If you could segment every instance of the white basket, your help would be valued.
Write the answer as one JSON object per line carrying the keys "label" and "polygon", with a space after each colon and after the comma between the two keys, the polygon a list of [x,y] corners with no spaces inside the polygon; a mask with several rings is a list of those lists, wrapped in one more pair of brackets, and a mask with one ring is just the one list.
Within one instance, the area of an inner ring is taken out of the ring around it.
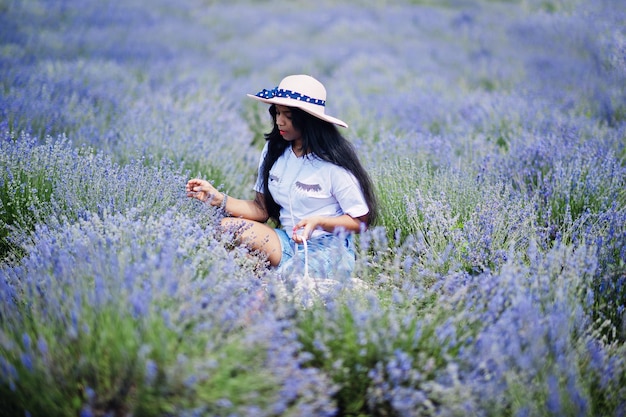
{"label": "white basket", "polygon": [[[363,280],[355,278],[350,278],[340,281],[335,279],[318,277],[312,277],[309,275],[308,258],[308,251],[307,240],[303,238],[304,254],[304,276],[291,278],[295,280],[295,285],[293,289],[293,300],[299,303],[306,307],[310,307],[317,301],[324,303],[330,298],[335,297],[340,293],[347,290],[363,290],[369,288]],[[297,244],[296,246],[296,254],[297,252]]]}

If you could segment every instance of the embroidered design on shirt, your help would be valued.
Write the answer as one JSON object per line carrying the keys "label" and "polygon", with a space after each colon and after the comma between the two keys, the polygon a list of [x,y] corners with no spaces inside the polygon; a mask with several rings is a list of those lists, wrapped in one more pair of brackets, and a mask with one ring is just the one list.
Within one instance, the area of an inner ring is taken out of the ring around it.
{"label": "embroidered design on shirt", "polygon": [[295,184],[296,188],[308,192],[318,192],[322,190],[321,186],[318,184],[306,184],[302,183],[298,180]]}

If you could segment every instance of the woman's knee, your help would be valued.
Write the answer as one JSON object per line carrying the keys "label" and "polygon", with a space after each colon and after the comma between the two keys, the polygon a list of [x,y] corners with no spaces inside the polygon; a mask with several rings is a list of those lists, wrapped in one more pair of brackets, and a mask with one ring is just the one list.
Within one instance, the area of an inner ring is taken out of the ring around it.
{"label": "woman's knee", "polygon": [[221,222],[222,228],[226,231],[233,233],[238,241],[251,247],[252,249],[264,252],[272,265],[277,265],[280,261],[282,253],[281,243],[275,230],[268,225],[254,221],[229,217],[224,217]]}

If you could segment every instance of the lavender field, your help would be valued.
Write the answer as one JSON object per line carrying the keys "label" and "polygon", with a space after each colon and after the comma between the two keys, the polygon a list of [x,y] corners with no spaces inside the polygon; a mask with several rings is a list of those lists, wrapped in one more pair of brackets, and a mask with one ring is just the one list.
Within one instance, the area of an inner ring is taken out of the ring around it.
{"label": "lavender field", "polygon": [[[397,1],[109,0],[0,0],[0,416],[361,416],[626,416],[626,11],[621,0],[401,0]],[[199,175],[235,197],[251,197],[263,136],[271,127],[267,107],[245,96],[276,85],[286,74],[312,74],[328,87],[328,111],[351,125],[345,132],[371,174],[382,210],[378,224],[358,236],[355,272],[369,287],[358,291],[348,287],[308,304],[288,295],[297,277],[281,276],[265,267],[265,261],[218,228],[222,212],[185,196],[185,181]]]}

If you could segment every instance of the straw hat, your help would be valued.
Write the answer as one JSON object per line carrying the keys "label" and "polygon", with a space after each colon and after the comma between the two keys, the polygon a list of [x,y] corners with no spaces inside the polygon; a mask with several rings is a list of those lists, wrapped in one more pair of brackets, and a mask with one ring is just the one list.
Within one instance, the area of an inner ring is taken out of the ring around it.
{"label": "straw hat", "polygon": [[347,128],[348,126],[344,121],[325,114],[326,90],[322,83],[308,75],[293,75],[285,77],[280,83],[279,86],[271,90],[264,90],[254,95],[248,94],[249,97],[266,103],[282,105],[290,107],[296,107],[322,120]]}

